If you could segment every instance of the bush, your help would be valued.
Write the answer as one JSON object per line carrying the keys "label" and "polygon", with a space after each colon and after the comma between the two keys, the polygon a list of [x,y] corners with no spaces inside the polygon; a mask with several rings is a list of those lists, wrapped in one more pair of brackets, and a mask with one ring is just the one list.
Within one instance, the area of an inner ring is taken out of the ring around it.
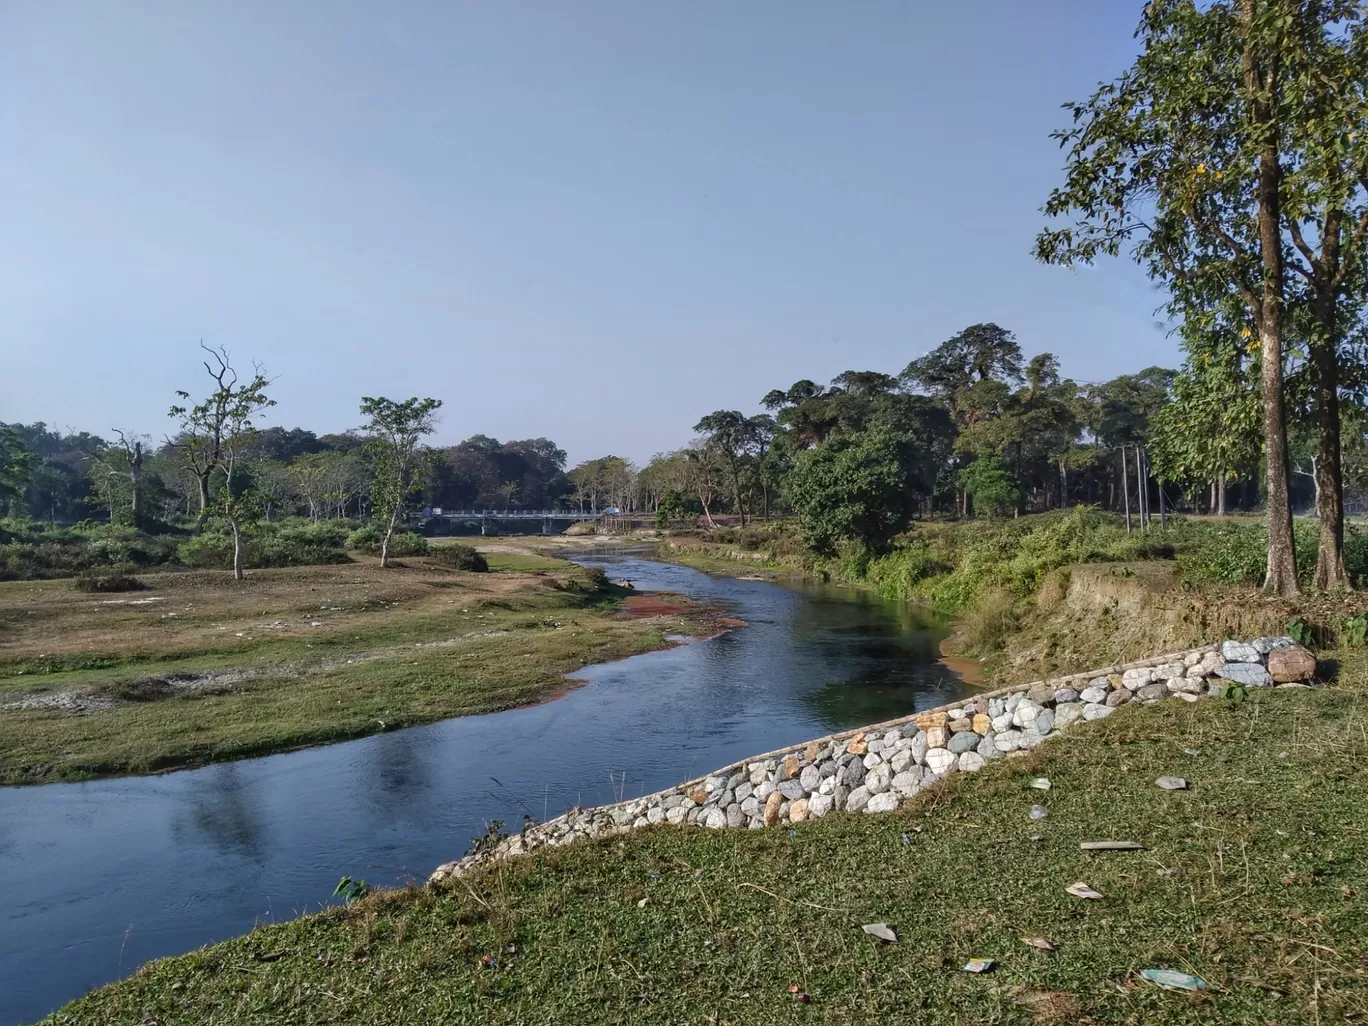
{"label": "bush", "polygon": [[147,586],[131,574],[132,566],[122,566],[83,571],[73,579],[73,586],[79,591],[93,593],[125,592],[142,590]]}
{"label": "bush", "polygon": [[595,534],[597,531],[597,526],[595,521],[587,520],[574,522],[567,527],[564,534],[568,536],[586,536]]}
{"label": "bush", "polygon": [[473,572],[488,572],[489,568],[485,556],[470,546],[457,543],[432,546],[428,556],[435,562],[454,569]]}
{"label": "bush", "polygon": [[958,636],[963,654],[981,657],[990,655],[1001,649],[1004,639],[1017,627],[1018,619],[1015,608],[1015,597],[1003,588],[989,588],[980,593],[973,605],[965,612],[960,622]]}
{"label": "bush", "polygon": [[[379,525],[371,523],[354,530],[346,539],[346,547],[363,554],[376,556],[380,555],[384,532]],[[396,529],[391,539],[389,550],[389,556],[412,556],[428,554],[429,549],[427,540],[420,534],[404,529]]]}

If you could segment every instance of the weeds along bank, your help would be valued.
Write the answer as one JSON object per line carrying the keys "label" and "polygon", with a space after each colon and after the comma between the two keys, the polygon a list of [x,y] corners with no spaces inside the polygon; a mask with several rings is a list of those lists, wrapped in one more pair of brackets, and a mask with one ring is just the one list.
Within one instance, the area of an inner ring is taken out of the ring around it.
{"label": "weeds along bank", "polygon": [[[1362,645],[1368,635],[1368,603],[1355,595],[1270,599],[1259,594],[1267,554],[1263,522],[1241,517],[1210,519],[1169,518],[1168,530],[1126,531],[1124,518],[1088,507],[1018,518],[919,523],[898,540],[891,552],[877,556],[858,550],[834,559],[817,559],[803,549],[796,533],[782,525],[729,529],[666,541],[669,556],[708,569],[736,572],[738,566],[825,577],[872,588],[887,597],[927,604],[955,618],[955,653],[983,661],[988,679],[1010,680],[1141,658],[1149,653],[1191,648],[1222,637],[1288,634],[1324,647]],[[1345,540],[1346,567],[1355,583],[1368,583],[1368,533],[1350,527]],[[1315,563],[1318,528],[1313,522],[1298,522],[1296,532],[1299,569],[1308,580]]]}

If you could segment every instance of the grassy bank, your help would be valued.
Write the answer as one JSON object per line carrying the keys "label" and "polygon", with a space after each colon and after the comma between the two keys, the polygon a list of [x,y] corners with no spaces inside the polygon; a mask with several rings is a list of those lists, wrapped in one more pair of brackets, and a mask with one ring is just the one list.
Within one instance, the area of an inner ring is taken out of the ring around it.
{"label": "grassy bank", "polygon": [[[1368,905],[1368,707],[1361,661],[1348,662],[1337,689],[1264,692],[1241,704],[1128,706],[1024,757],[943,783],[897,814],[826,817],[789,831],[725,831],[658,827],[495,866],[445,891],[415,890],[370,896],[352,906],[283,924],[186,956],[156,962],[50,1017],[55,1024],[443,1023],[1052,1023],[1329,1023],[1368,1018]],[[1211,987],[1198,996],[1166,992],[1136,976],[1150,966],[1201,975]],[[1138,840],[1145,852],[1081,853],[1080,841]],[[1070,897],[1063,888],[1082,879],[1106,896],[1098,902]],[[887,921],[900,940],[883,946],[859,927]],[[971,956],[998,960],[996,972],[977,976],[959,970]],[[1192,789],[1168,793],[1153,786],[1159,774],[1184,775]],[[1049,938],[1054,954],[1026,946],[1021,937]],[[1035,803],[1049,806],[1047,820],[1028,817]],[[1029,788],[1039,775],[1052,780],[1048,793]],[[810,1004],[794,1000],[790,985],[810,994]]]}
{"label": "grassy bank", "polygon": [[0,583],[0,784],[22,784],[161,770],[321,744],[449,717],[513,707],[545,698],[568,687],[564,676],[579,667],[665,646],[665,633],[702,633],[712,629],[709,615],[697,609],[665,618],[629,619],[617,613],[618,592],[569,563],[537,555],[489,553],[490,573],[465,573],[419,557],[385,571],[367,559],[345,565],[259,570],[239,584],[221,572],[147,573],[145,590],[118,595],[82,594],[65,581]]}

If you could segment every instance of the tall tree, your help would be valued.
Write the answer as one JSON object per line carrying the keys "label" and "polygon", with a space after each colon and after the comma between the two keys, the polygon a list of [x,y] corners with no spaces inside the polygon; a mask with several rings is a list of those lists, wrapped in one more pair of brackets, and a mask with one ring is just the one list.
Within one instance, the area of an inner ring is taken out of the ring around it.
{"label": "tall tree", "polygon": [[380,566],[388,567],[390,544],[396,527],[406,514],[409,497],[421,487],[429,462],[422,440],[435,430],[436,413],[442,404],[439,399],[414,397],[399,402],[383,397],[362,397],[360,412],[366,419],[363,429],[371,438],[366,447],[373,464],[372,502],[374,515],[384,523]]}
{"label": "tall tree", "polygon": [[738,411],[719,410],[704,416],[693,428],[703,436],[705,447],[715,453],[717,461],[725,470],[730,484],[735,508],[743,528],[747,522],[747,512],[743,494],[744,484],[752,458],[758,456],[762,440],[771,421],[768,416],[748,417]]}
{"label": "tall tree", "polygon": [[1306,30],[1352,5],[1349,1],[1285,0],[1153,0],[1145,8],[1138,34],[1144,49],[1131,68],[1086,101],[1067,105],[1075,123],[1055,136],[1068,151],[1065,185],[1052,193],[1044,209],[1049,217],[1072,216],[1074,224],[1047,228],[1038,238],[1034,252],[1043,261],[1069,264],[1120,253],[1123,247],[1170,289],[1172,314],[1222,309],[1232,297],[1240,301],[1258,342],[1269,527],[1265,588],[1283,596],[1298,591],[1291,524],[1284,397],[1284,311],[1287,299],[1284,245],[1287,168],[1294,159],[1292,137],[1310,115],[1304,82],[1319,71],[1307,61]]}
{"label": "tall tree", "polygon": [[[224,439],[232,417],[244,409],[260,409],[274,404],[265,397],[264,390],[269,384],[260,367],[254,366],[253,378],[241,383],[225,347],[210,348],[201,343],[200,348],[209,355],[202,363],[214,384],[209,395],[201,402],[192,406],[175,404],[170,408],[169,415],[179,421],[178,433],[166,442],[178,452],[184,465],[198,483],[199,507],[202,518],[210,504],[211,480],[215,472],[224,468]],[[177,390],[176,395],[187,402],[191,399],[190,392]]]}

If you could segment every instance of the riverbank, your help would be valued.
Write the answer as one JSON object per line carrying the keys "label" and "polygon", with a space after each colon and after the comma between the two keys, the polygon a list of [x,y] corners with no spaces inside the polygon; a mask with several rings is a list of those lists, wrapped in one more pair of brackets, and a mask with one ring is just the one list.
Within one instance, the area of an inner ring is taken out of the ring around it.
{"label": "riverbank", "polygon": [[617,605],[627,593],[566,561],[526,553],[490,553],[491,573],[465,573],[415,556],[383,571],[373,559],[342,565],[252,571],[241,584],[220,572],[146,574],[147,590],[117,595],[81,594],[64,581],[0,583],[0,784],[30,784],[167,770],[329,743],[451,717],[506,709],[550,698],[571,686],[565,676],[582,667],[670,646],[668,635],[709,636],[726,627],[714,612],[682,603],[651,617],[622,616]]}
{"label": "riverbank", "polygon": [[[477,869],[449,886],[373,895],[345,908],[275,926],[184,957],[155,962],[46,1020],[54,1025],[215,1022],[234,1026],[290,1020],[348,1023],[470,1022],[823,1022],[880,1021],[1037,1023],[1078,1021],[1196,1023],[1351,1021],[1368,1014],[1368,979],[1362,967],[1368,824],[1347,812],[1368,802],[1363,657],[1346,654],[1335,689],[1255,691],[1245,702],[1127,704],[1105,719],[1073,726],[1069,738],[936,784],[895,814],[827,816],[786,831],[716,831],[661,825]],[[1181,969],[1207,981],[1200,995],[1167,992],[1139,977],[1145,968]],[[1136,852],[1082,852],[1081,842],[1125,839],[1144,845]],[[994,959],[996,971],[978,976],[960,970],[970,958]],[[882,944],[860,928],[886,922],[899,939]],[[1187,778],[1187,791],[1160,790],[1153,782],[1166,774]],[[1091,902],[1064,892],[1079,880],[1101,893]]]}

